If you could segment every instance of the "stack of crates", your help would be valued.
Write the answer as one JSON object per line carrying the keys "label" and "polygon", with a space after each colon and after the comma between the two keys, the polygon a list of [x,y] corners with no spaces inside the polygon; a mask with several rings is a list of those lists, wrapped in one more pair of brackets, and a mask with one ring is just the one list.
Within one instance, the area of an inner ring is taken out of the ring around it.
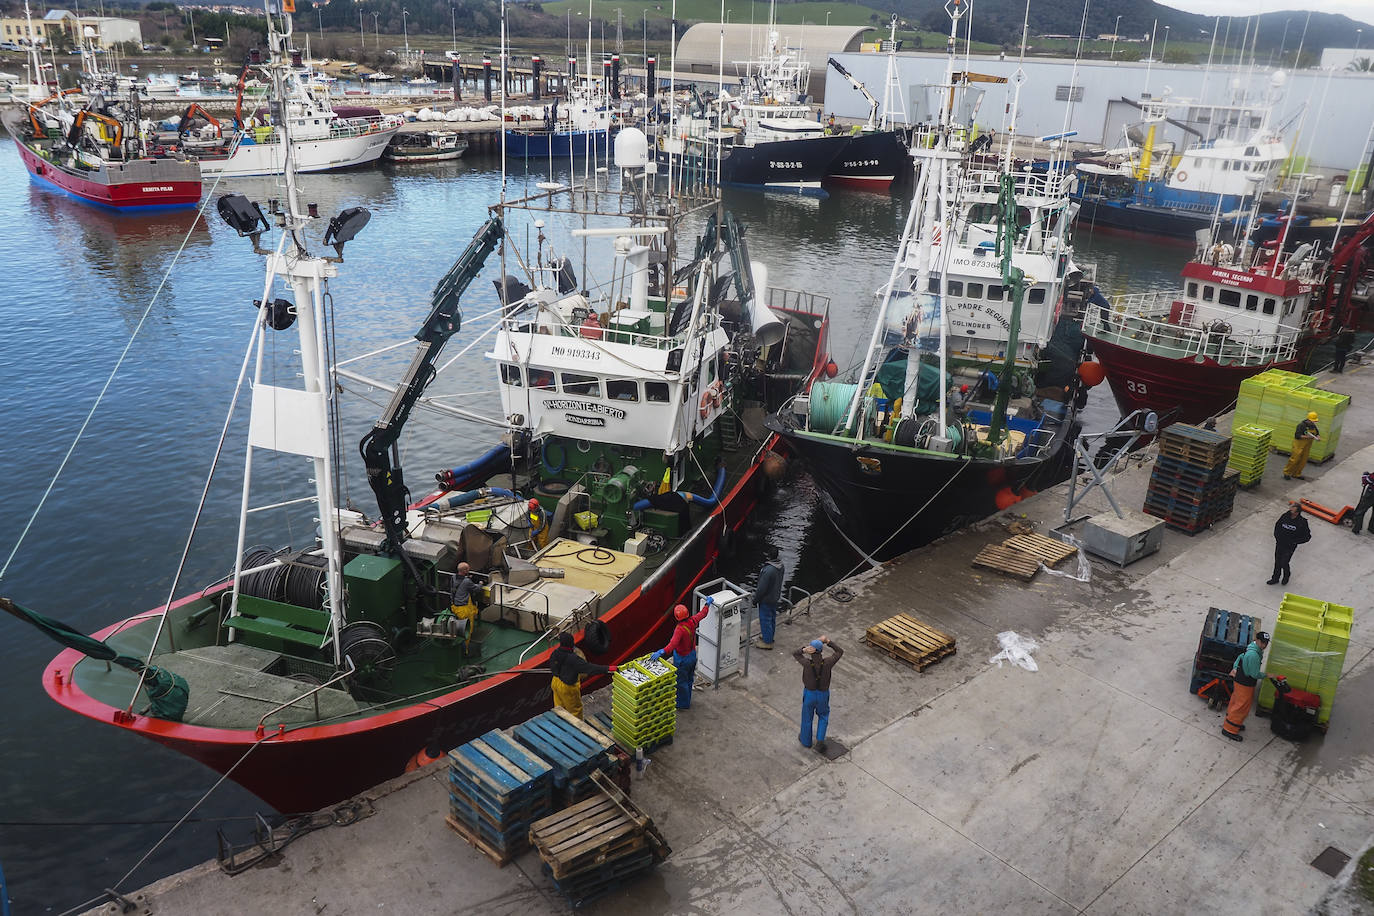
{"label": "stack of crates", "polygon": [[1172,527],[1190,533],[1195,533],[1230,515],[1239,481],[1239,473],[1227,470],[1232,438],[1216,432],[1185,424],[1174,424],[1161,431],[1159,438],[1159,453],[1147,490],[1144,512],[1162,519]]}
{"label": "stack of crates", "polygon": [[613,733],[621,745],[632,751],[649,748],[670,738],[675,730],[676,708],[676,669],[669,661],[646,656],[621,666],[612,679],[612,715]]}
{"label": "stack of crates", "polygon": [[1261,627],[1259,618],[1212,607],[1209,611],[1203,628],[1190,677],[1189,692],[1196,694],[1216,679],[1229,684],[1232,680],[1230,673],[1236,659],[1247,647]]}
{"label": "stack of crates", "polygon": [[449,752],[449,825],[475,847],[502,866],[527,848],[530,824],[551,813],[552,766],[513,741],[509,734],[494,730]]}
{"label": "stack of crates", "polygon": [[[1325,729],[1329,721],[1348,646],[1353,620],[1352,608],[1292,594],[1285,594],[1273,632],[1265,669],[1270,677],[1285,676],[1292,687],[1320,695],[1321,705],[1317,719],[1318,727]],[[1265,680],[1260,685],[1258,706],[1263,712],[1272,711],[1276,691],[1271,681]]]}
{"label": "stack of crates", "polygon": [[1313,442],[1309,460],[1319,464],[1333,456],[1340,440],[1344,415],[1350,404],[1349,396],[1313,387],[1314,377],[1271,368],[1242,382],[1233,421],[1233,429],[1249,424],[1273,430],[1272,446],[1285,455],[1291,451],[1292,434],[1299,422],[1313,412],[1317,413],[1321,440]]}
{"label": "stack of crates", "polygon": [[1272,438],[1272,432],[1270,428],[1253,424],[1239,424],[1232,427],[1232,443],[1227,467],[1239,473],[1239,486],[1247,488],[1258,485],[1261,481],[1267,464],[1267,460]]}
{"label": "stack of crates", "polygon": [[519,743],[551,765],[555,809],[560,809],[587,797],[595,791],[590,777],[597,770],[614,768],[615,764],[611,757],[612,741],[577,717],[560,708],[555,708],[514,727],[510,732]]}

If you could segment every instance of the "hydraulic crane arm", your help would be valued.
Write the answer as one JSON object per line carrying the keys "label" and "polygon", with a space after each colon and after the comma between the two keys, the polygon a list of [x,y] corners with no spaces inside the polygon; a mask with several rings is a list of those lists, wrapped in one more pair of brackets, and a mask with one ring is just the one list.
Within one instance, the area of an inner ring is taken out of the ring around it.
{"label": "hydraulic crane arm", "polygon": [[870,112],[868,122],[870,128],[876,126],[880,104],[876,98],[869,92],[862,82],[858,80],[844,67],[832,57],[828,59],[828,64],[850,83],[870,104]]}
{"label": "hydraulic crane arm", "polygon": [[369,482],[376,496],[389,549],[400,557],[416,582],[421,580],[409,557],[400,549],[406,538],[405,513],[409,501],[401,469],[393,465],[392,451],[414,407],[436,375],[435,363],[446,342],[461,326],[460,299],[504,234],[503,221],[495,217],[486,222],[433,291],[431,312],[415,336],[419,343],[411,364],[384,411],[359,444]]}

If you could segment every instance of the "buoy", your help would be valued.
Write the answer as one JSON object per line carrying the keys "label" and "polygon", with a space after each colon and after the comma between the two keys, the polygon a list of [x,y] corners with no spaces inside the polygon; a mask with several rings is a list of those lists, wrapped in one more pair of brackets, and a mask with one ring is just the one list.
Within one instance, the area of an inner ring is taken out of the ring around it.
{"label": "buoy", "polygon": [[785,474],[787,465],[786,458],[774,451],[769,450],[765,455],[761,463],[761,469],[766,476],[773,480],[781,479]]}
{"label": "buoy", "polygon": [[995,502],[996,506],[999,510],[1003,510],[1021,501],[1022,497],[1014,492],[1010,487],[1002,487],[995,495]]}
{"label": "buoy", "polygon": [[991,485],[1004,484],[1006,480],[1006,472],[1005,468],[999,467],[991,467],[986,472],[986,480]]}
{"label": "buoy", "polygon": [[829,360],[825,365],[824,370],[826,377],[831,379],[835,378],[838,373],[838,369],[837,365],[833,360]]}
{"label": "buoy", "polygon": [[1105,371],[1103,367],[1099,362],[1093,361],[1085,361],[1077,366],[1077,374],[1084,383],[1090,387],[1094,387],[1102,382],[1105,378]]}

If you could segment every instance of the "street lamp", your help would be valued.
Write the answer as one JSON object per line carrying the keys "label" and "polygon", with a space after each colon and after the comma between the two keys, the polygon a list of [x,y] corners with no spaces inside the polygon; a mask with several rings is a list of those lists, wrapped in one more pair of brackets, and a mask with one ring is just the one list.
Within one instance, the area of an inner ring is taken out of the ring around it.
{"label": "street lamp", "polygon": [[1114,56],[1115,48],[1119,34],[1119,23],[1122,16],[1118,15],[1114,26],[1111,50],[1109,58],[1114,60]]}
{"label": "street lamp", "polygon": [[378,20],[379,12],[370,12],[374,20],[374,48],[379,50],[379,43]]}
{"label": "street lamp", "polygon": [[1286,47],[1286,37],[1291,19],[1285,19],[1285,24],[1279,52],[1279,64],[1282,65],[1284,58],[1284,51]]}
{"label": "street lamp", "polygon": [[363,11],[360,5],[358,10],[359,14],[360,34],[360,55],[365,49],[365,33],[363,19]]}
{"label": "street lamp", "polygon": [[404,45],[407,57],[409,53],[408,34],[408,10],[403,9],[403,25]]}
{"label": "street lamp", "polygon": [[452,49],[456,54],[456,8],[452,5],[451,8],[452,45]]}
{"label": "street lamp", "polygon": [[320,4],[316,4],[317,16],[317,20],[322,42],[324,37],[322,23],[322,7]]}
{"label": "street lamp", "polygon": [[1161,52],[1161,60],[1167,61],[1167,42],[1168,42],[1170,26],[1166,24],[1165,29],[1165,34]]}
{"label": "street lamp", "polygon": [[828,27],[830,18],[831,12],[832,11],[828,10],[826,12],[826,26]]}

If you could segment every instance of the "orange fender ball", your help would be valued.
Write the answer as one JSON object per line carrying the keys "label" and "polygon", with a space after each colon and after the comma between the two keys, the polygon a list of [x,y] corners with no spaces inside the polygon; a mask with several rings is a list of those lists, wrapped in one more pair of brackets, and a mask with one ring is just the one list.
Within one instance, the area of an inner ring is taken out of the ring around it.
{"label": "orange fender ball", "polygon": [[838,368],[836,363],[832,359],[825,364],[824,371],[827,378],[835,378],[838,373]]}
{"label": "orange fender ball", "polygon": [[1090,387],[1093,387],[1101,383],[1105,378],[1105,371],[1100,363],[1093,361],[1088,361],[1079,364],[1077,368],[1077,374],[1084,383]]}
{"label": "orange fender ball", "polygon": [[1022,500],[1022,497],[1018,495],[1009,487],[1002,487],[995,495],[995,504],[999,510],[1006,509]]}
{"label": "orange fender ball", "polygon": [[986,472],[986,479],[989,484],[1004,484],[1006,480],[1006,472],[1005,468],[999,467],[991,467]]}

